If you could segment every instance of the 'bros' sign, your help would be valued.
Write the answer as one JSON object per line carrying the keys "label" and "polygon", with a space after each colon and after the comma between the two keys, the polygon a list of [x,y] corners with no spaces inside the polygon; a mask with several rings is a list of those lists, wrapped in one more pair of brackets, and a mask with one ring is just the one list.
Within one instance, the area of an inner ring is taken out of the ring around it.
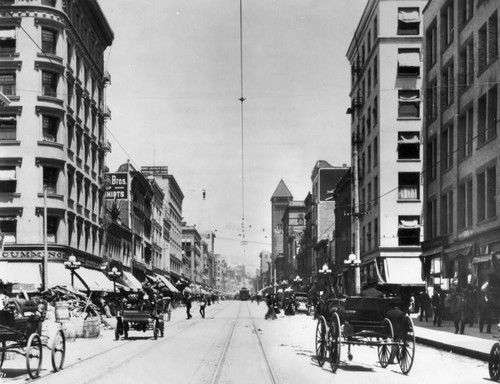
{"label": "'bros' sign", "polygon": [[106,191],[105,198],[115,200],[128,200],[128,173],[108,173],[106,177]]}

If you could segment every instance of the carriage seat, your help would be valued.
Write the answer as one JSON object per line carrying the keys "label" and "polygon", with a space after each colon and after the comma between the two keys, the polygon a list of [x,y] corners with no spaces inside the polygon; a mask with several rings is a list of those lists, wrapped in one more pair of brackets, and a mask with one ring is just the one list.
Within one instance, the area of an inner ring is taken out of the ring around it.
{"label": "carriage seat", "polygon": [[35,301],[18,298],[13,298],[8,300],[7,307],[12,308],[17,316],[26,317],[33,316],[37,314],[38,309],[38,305]]}

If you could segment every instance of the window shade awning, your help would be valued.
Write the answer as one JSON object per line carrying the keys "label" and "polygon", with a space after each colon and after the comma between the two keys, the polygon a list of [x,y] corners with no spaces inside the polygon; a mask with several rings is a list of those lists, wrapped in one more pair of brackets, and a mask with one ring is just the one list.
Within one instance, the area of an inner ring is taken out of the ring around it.
{"label": "window shade awning", "polygon": [[7,180],[16,180],[16,173],[15,169],[0,169],[0,180],[6,181]]}
{"label": "window shade awning", "polygon": [[404,94],[400,93],[399,96],[398,95],[400,101],[408,101],[406,102],[418,101],[419,99],[419,98],[418,94]]}
{"label": "window shade awning", "polygon": [[417,52],[400,52],[402,53],[398,53],[398,63],[400,67],[420,67],[420,54]]}
{"label": "window shade awning", "polygon": [[16,32],[14,28],[10,29],[1,29],[0,32],[0,40],[16,39]]}
{"label": "window shade awning", "polygon": [[399,227],[397,228],[402,229],[416,229],[420,228],[420,225],[418,221],[416,220],[400,220]]}
{"label": "window shade awning", "polygon": [[399,22],[400,21],[406,23],[415,23],[420,22],[420,15],[418,11],[419,10],[399,10],[398,15]]}
{"label": "window shade awning", "polygon": [[398,144],[419,144],[420,142],[419,136],[413,133],[403,133],[399,135]]}

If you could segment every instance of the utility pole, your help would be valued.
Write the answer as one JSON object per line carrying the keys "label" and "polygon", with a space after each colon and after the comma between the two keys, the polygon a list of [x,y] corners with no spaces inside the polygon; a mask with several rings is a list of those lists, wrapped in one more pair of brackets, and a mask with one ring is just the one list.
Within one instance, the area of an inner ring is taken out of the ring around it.
{"label": "utility pole", "polygon": [[359,156],[358,151],[359,141],[359,137],[358,133],[354,133],[352,141],[353,151],[353,182],[354,204],[354,209],[353,213],[354,219],[354,253],[358,262],[354,267],[354,280],[355,294],[356,296],[360,295],[361,291],[360,274],[360,268],[359,264],[360,260],[360,225],[359,218],[360,220],[359,197],[359,181],[358,158]]}
{"label": "utility pole", "polygon": [[48,256],[47,233],[47,185],[44,185],[43,190],[44,197],[43,220],[43,236],[44,244],[43,263],[42,270],[43,268],[42,289],[44,292],[47,288],[48,282]]}

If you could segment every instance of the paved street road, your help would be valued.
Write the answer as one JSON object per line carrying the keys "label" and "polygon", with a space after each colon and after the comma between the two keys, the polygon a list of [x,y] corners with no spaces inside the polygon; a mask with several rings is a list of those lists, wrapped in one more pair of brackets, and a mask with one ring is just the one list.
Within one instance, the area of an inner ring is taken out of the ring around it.
{"label": "paved street road", "polygon": [[[147,334],[130,331],[131,340],[112,341],[108,350],[96,356],[78,361],[70,361],[63,371],[53,374],[46,369],[38,383],[69,383],[73,384],[90,383],[192,383],[196,384],[235,383],[293,383],[330,383],[334,380],[340,383],[358,382],[369,383],[472,383],[489,382],[486,363],[417,345],[414,365],[408,376],[401,375],[398,365],[391,365],[384,370],[377,362],[377,349],[367,347],[358,347],[353,350],[354,358],[348,362],[346,348],[342,349],[341,364],[336,374],[332,374],[327,363],[323,368],[318,367],[314,359],[314,335],[316,323],[311,317],[300,315],[289,317],[280,316],[276,321],[264,321],[265,305],[248,302],[229,301],[207,307],[207,317],[203,320],[197,312],[197,306],[193,307],[193,319],[184,321],[182,309],[175,311],[176,321],[167,324],[165,337],[155,341]],[[26,376],[22,375],[1,382],[25,382]],[[68,347],[69,354],[78,343],[71,343]],[[93,340],[94,344],[110,340]]]}

